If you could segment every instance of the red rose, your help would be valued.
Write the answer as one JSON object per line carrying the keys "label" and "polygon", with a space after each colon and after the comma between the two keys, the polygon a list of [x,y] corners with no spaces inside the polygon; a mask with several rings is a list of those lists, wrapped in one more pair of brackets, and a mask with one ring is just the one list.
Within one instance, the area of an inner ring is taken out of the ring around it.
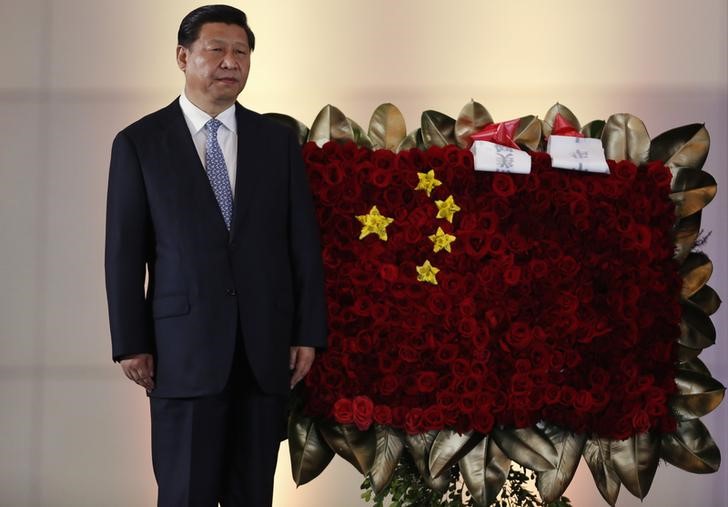
{"label": "red rose", "polygon": [[516,187],[511,176],[505,173],[497,173],[493,176],[492,185],[492,189],[495,194],[501,197],[508,197],[512,195],[516,192]]}
{"label": "red rose", "polygon": [[341,424],[352,424],[354,420],[353,404],[351,400],[346,398],[342,398],[337,400],[333,407],[333,415],[336,421]]}
{"label": "red rose", "polygon": [[422,420],[423,410],[420,408],[412,408],[406,413],[405,420],[405,430],[410,434],[416,434],[422,432]]}
{"label": "red rose", "polygon": [[386,170],[391,173],[390,169],[392,169],[395,163],[395,154],[388,150],[377,150],[372,153],[372,162],[378,169]]}
{"label": "red rose", "polygon": [[521,268],[518,266],[510,266],[504,271],[503,276],[504,282],[509,286],[517,286],[521,278]]}
{"label": "red rose", "polygon": [[390,282],[396,282],[399,274],[399,270],[397,266],[392,264],[382,264],[380,267],[380,275],[383,280]]}
{"label": "red rose", "polygon": [[375,405],[373,413],[373,419],[377,424],[386,425],[390,425],[392,422],[392,411],[390,407],[386,405]]}
{"label": "red rose", "polygon": [[370,180],[373,185],[378,188],[383,189],[387,188],[390,184],[392,180],[392,172],[386,169],[378,168],[378,167],[371,171],[370,176]]}
{"label": "red rose", "polygon": [[523,322],[514,322],[506,334],[505,340],[510,346],[518,350],[526,349],[532,340],[532,335],[529,326]]}
{"label": "red rose", "polygon": [[399,389],[400,385],[398,378],[394,375],[384,375],[379,382],[379,390],[382,395],[387,396],[394,394]]}
{"label": "red rose", "polygon": [[490,433],[494,427],[495,419],[489,407],[479,406],[472,419],[473,430],[486,435]]}
{"label": "red rose", "polygon": [[425,371],[419,373],[416,378],[417,389],[421,393],[428,393],[434,391],[437,386],[437,373],[430,371]]}
{"label": "red rose", "polygon": [[433,292],[427,300],[427,307],[430,313],[434,315],[441,315],[446,313],[450,311],[452,303],[451,298],[446,295],[439,292]]}
{"label": "red rose", "polygon": [[632,416],[632,425],[636,434],[646,433],[650,428],[650,418],[648,414],[643,410],[636,410]]}
{"label": "red rose", "polygon": [[353,419],[354,423],[360,431],[364,431],[368,429],[372,423],[372,417],[374,409],[374,405],[371,399],[366,396],[355,396],[352,403],[353,407]]}
{"label": "red rose", "polygon": [[433,405],[428,407],[423,411],[422,416],[423,429],[426,431],[439,430],[443,429],[444,423],[444,415],[442,407],[435,405]]}

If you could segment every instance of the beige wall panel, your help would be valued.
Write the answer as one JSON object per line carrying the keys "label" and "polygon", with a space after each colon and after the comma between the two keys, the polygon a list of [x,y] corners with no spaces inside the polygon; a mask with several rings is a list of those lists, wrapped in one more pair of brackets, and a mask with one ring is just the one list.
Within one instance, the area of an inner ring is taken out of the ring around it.
{"label": "beige wall panel", "polygon": [[155,485],[151,468],[148,401],[139,388],[112,375],[96,378],[85,377],[81,374],[71,378],[46,378],[43,385],[44,418],[41,439],[42,444],[41,481],[36,485],[40,490],[39,506],[68,507],[121,507],[153,505]]}
{"label": "beige wall panel", "polygon": [[37,148],[41,142],[40,111],[39,105],[22,100],[6,100],[0,96],[0,169],[0,236],[2,240],[0,270],[0,368],[7,366],[17,368],[39,362],[37,342],[40,331],[40,319],[42,315],[39,294],[43,283],[40,269],[43,249],[42,224],[45,206],[44,195],[46,169],[43,165],[43,152]]}
{"label": "beige wall panel", "polygon": [[43,80],[48,71],[42,67],[48,64],[48,55],[44,53],[47,41],[46,27],[49,13],[45,8],[47,1],[41,0],[26,0],[22,1],[2,0],[0,4],[0,32],[2,36],[2,42],[0,46],[0,62],[3,62],[3,70],[0,74],[0,90],[13,89],[21,89],[25,91],[37,90],[43,87]]}
{"label": "beige wall panel", "polygon": [[39,405],[35,402],[34,391],[36,381],[28,376],[15,379],[0,375],[0,437],[0,506],[24,507],[30,505],[33,482],[37,477],[36,472],[33,467],[37,465],[38,443],[35,437],[35,431],[40,422],[38,409]]}
{"label": "beige wall panel", "polygon": [[73,97],[65,97],[53,103],[49,117],[51,127],[49,180],[47,249],[46,254],[47,288],[45,294],[46,326],[44,362],[52,366],[75,365],[102,365],[111,367],[111,350],[109,338],[103,268],[106,191],[111,144],[118,130],[152,108],[148,99],[136,98],[115,101],[93,98],[81,100]]}

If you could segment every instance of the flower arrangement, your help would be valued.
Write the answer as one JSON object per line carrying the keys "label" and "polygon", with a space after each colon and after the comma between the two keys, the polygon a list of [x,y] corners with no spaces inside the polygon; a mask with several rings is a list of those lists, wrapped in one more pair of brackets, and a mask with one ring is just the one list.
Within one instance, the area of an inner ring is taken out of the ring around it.
{"label": "flower arrangement", "polygon": [[406,136],[400,111],[387,103],[376,110],[367,133],[331,105],[323,109],[310,130],[290,117],[272,115],[298,129],[321,228],[330,326],[329,349],[317,359],[290,420],[289,435],[295,480],[301,485],[321,473],[336,452],[362,471],[375,494],[384,492],[406,450],[428,488],[444,492],[461,473],[469,495],[479,506],[492,504],[506,481],[512,460],[537,474],[536,486],[545,502],[555,501],[564,493],[582,455],[589,465],[601,495],[614,505],[621,484],[641,499],[647,494],[660,457],[692,472],[717,471],[719,451],[698,418],[718,406],[724,390],[696,356],[716,338],[709,316],[721,301],[706,284],[713,266],[705,255],[693,251],[699,234],[700,211],[715,195],[715,180],[702,170],[708,147],[707,131],[700,125],[683,126],[650,140],[642,122],[630,115],[616,115],[581,127],[582,134],[603,139],[610,175],[554,170],[549,156],[541,151],[552,127],[565,121],[579,129],[579,122],[570,110],[557,103],[541,121],[531,115],[509,123],[509,143],[527,150],[533,159],[530,175],[474,172],[469,136],[494,122],[483,106],[471,101],[456,120],[430,110],[423,114],[422,127]]}

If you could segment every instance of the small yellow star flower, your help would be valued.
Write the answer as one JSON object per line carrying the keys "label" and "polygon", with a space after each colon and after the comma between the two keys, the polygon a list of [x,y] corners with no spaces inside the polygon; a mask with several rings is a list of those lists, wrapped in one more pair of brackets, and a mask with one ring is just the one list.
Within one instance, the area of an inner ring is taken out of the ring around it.
{"label": "small yellow star flower", "polygon": [[384,241],[388,239],[386,227],[394,221],[394,219],[382,216],[376,206],[373,206],[367,215],[360,215],[356,217],[363,225],[359,239],[362,239],[370,234],[377,234],[380,239]]}
{"label": "small yellow star flower", "polygon": [[417,279],[418,281],[430,283],[437,286],[436,274],[441,270],[431,265],[427,259],[422,266],[417,266],[416,269],[418,273]]}
{"label": "small yellow star flower", "polygon": [[418,184],[415,188],[415,190],[424,190],[429,198],[431,193],[431,192],[435,187],[439,186],[443,183],[436,179],[435,176],[434,170],[430,170],[429,172],[425,173],[417,172],[419,180]]}
{"label": "small yellow star flower", "polygon": [[456,237],[453,235],[448,234],[443,231],[441,227],[438,227],[437,232],[434,234],[429,236],[429,238],[434,244],[434,253],[444,249],[448,252],[451,252],[451,243],[455,241]]}
{"label": "small yellow star flower", "polygon": [[454,214],[462,209],[455,203],[452,194],[444,201],[436,200],[435,203],[439,211],[438,210],[437,218],[444,218],[452,223]]}

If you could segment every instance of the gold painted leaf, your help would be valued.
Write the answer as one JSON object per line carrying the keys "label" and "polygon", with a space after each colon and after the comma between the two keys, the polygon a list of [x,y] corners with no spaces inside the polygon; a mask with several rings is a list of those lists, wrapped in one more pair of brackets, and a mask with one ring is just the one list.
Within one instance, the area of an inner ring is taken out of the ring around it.
{"label": "gold painted leaf", "polygon": [[602,135],[606,122],[602,120],[595,120],[588,123],[581,128],[581,133],[589,138],[601,139]]}
{"label": "gold painted leaf", "polygon": [[559,114],[578,131],[581,127],[580,122],[569,108],[557,102],[547,112],[543,120],[543,136],[546,137],[550,136],[557,114]]}
{"label": "gold painted leaf", "polygon": [[471,451],[459,460],[458,465],[468,490],[478,505],[482,507],[486,507],[495,501],[507,479],[510,469],[511,461],[495,443],[490,437],[484,437]]}
{"label": "gold painted leaf", "polygon": [[545,426],[544,432],[556,449],[558,457],[558,461],[555,468],[537,474],[536,485],[541,497],[545,503],[554,502],[560,498],[570,483],[575,473],[586,442],[586,434],[578,435],[549,424]]}
{"label": "gold painted leaf", "polygon": [[444,114],[433,110],[427,110],[422,113],[421,120],[421,129],[425,147],[437,146],[441,147],[452,144],[456,144],[454,131],[455,127],[455,119]]}
{"label": "gold painted leaf", "polygon": [[709,204],[715,196],[717,191],[717,184],[712,175],[703,171],[687,170],[683,170],[673,179],[672,186],[672,192],[669,196],[675,205],[675,211],[677,216],[682,217],[688,216],[700,210]]}
{"label": "gold painted leaf", "polygon": [[683,280],[681,292],[681,297],[685,299],[689,298],[699,291],[707,282],[711,276],[713,271],[713,265],[709,258],[703,253],[694,252],[689,254],[678,270]]}
{"label": "gold painted leaf", "polygon": [[291,116],[279,113],[266,113],[263,115],[279,123],[284,125],[293,130],[297,137],[299,144],[302,145],[306,143],[308,138],[309,129],[306,125],[292,117]]}
{"label": "gold painted leaf", "polygon": [[378,149],[395,150],[406,136],[406,126],[404,117],[398,108],[390,103],[385,103],[377,107],[370,120],[368,133],[374,149]]}
{"label": "gold painted leaf", "polygon": [[595,439],[587,439],[583,451],[583,456],[591,472],[596,485],[602,496],[613,507],[616,503],[620,489],[621,483],[614,466],[611,456],[611,450],[610,441],[603,439],[597,438]]}
{"label": "gold painted leaf", "polygon": [[708,315],[714,314],[720,306],[721,300],[715,290],[711,286],[704,285],[700,290],[690,297],[689,302],[695,305]]}
{"label": "gold painted leaf", "polygon": [[705,364],[698,358],[695,358],[690,360],[679,363],[678,368],[681,370],[690,371],[694,372],[710,377],[712,376],[709,370]]}
{"label": "gold painted leaf", "polygon": [[354,137],[354,142],[360,147],[370,149],[372,148],[372,142],[369,137],[364,131],[353,119],[347,118],[353,133]]}
{"label": "gold painted leaf", "polygon": [[520,465],[536,472],[541,472],[555,468],[558,462],[557,450],[542,430],[535,427],[517,429],[494,429],[491,435],[503,452]]}
{"label": "gold painted leaf", "polygon": [[443,491],[447,488],[450,478],[445,475],[442,475],[436,478],[432,478],[429,469],[429,453],[439,431],[431,431],[429,432],[412,435],[406,435],[405,440],[406,447],[410,453],[421,476],[424,482],[427,486],[435,491]]}
{"label": "gold painted leaf", "polygon": [[376,437],[372,429],[363,432],[359,430],[353,425],[347,425],[328,423],[323,423],[318,426],[321,435],[330,448],[350,463],[365,476],[370,471],[376,452]]}
{"label": "gold painted leaf", "polygon": [[641,499],[645,498],[649,491],[656,472],[659,460],[660,443],[658,437],[648,432],[633,436],[625,440],[614,440],[610,442],[611,456],[615,470],[620,480],[633,495]]}
{"label": "gold painted leaf", "polygon": [[381,493],[391,481],[404,449],[404,438],[401,432],[387,426],[375,425],[376,447],[376,454],[370,472],[370,477],[373,491],[377,494]]}
{"label": "gold painted leaf", "polygon": [[475,133],[481,130],[487,125],[493,123],[491,115],[483,105],[472,100],[462,108],[455,123],[455,136],[458,147],[466,149],[469,148],[473,142],[470,136]]}
{"label": "gold painted leaf", "polygon": [[434,441],[429,454],[429,470],[432,477],[438,477],[443,472],[447,470],[472,449],[484,436],[471,432],[460,434],[453,430],[442,430],[438,434]]}
{"label": "gold painted leaf", "polygon": [[701,170],[708,155],[710,144],[710,137],[703,124],[690,124],[669,130],[659,135],[652,140],[650,151],[650,160],[661,160],[671,169],[674,177],[684,170]]}
{"label": "gold painted leaf", "polygon": [[308,141],[313,142],[320,146],[331,140],[342,142],[355,141],[354,133],[351,124],[344,114],[338,109],[331,105],[326,105],[319,113],[313,123],[309,132]]}
{"label": "gold painted leaf", "polygon": [[681,368],[677,370],[675,380],[679,393],[671,398],[670,405],[678,420],[687,420],[699,418],[711,412],[720,404],[724,397],[725,387],[711,376],[687,370]]}
{"label": "gold painted leaf", "polygon": [[682,319],[680,325],[681,331],[681,335],[677,340],[680,345],[694,349],[703,349],[713,345],[716,338],[716,330],[710,318],[698,308],[691,304],[682,304]]}
{"label": "gold painted leaf", "polygon": [[289,418],[288,431],[288,440],[293,478],[297,486],[303,485],[317,477],[328,465],[333,458],[334,452],[323,440],[319,435],[313,419],[294,412]]}
{"label": "gold painted leaf", "polygon": [[679,363],[690,361],[695,359],[699,356],[703,349],[695,349],[678,344],[676,344],[675,347],[677,359]]}
{"label": "gold painted leaf", "polygon": [[416,148],[423,150],[425,149],[424,141],[422,133],[422,130],[418,128],[407,135],[396,148],[397,153],[411,149]]}
{"label": "gold painted leaf", "polygon": [[602,143],[604,147],[606,158],[618,161],[629,160],[638,165],[646,162],[649,158],[650,140],[647,130],[642,120],[632,115],[625,113],[611,115],[607,121],[602,134]]}
{"label": "gold painted leaf", "polygon": [[527,148],[532,151],[537,151],[542,141],[542,130],[541,121],[536,117],[532,115],[528,115],[520,118],[519,126],[517,128],[513,139],[519,146]]}
{"label": "gold painted leaf", "polygon": [[674,233],[676,248],[674,257],[680,264],[684,261],[694,247],[700,233],[701,220],[702,216],[702,210],[678,220],[674,228]]}
{"label": "gold painted leaf", "polygon": [[699,419],[678,422],[677,430],[674,434],[663,435],[661,442],[661,454],[664,460],[675,466],[692,473],[713,473],[719,470],[721,459],[720,452],[707,429]]}

